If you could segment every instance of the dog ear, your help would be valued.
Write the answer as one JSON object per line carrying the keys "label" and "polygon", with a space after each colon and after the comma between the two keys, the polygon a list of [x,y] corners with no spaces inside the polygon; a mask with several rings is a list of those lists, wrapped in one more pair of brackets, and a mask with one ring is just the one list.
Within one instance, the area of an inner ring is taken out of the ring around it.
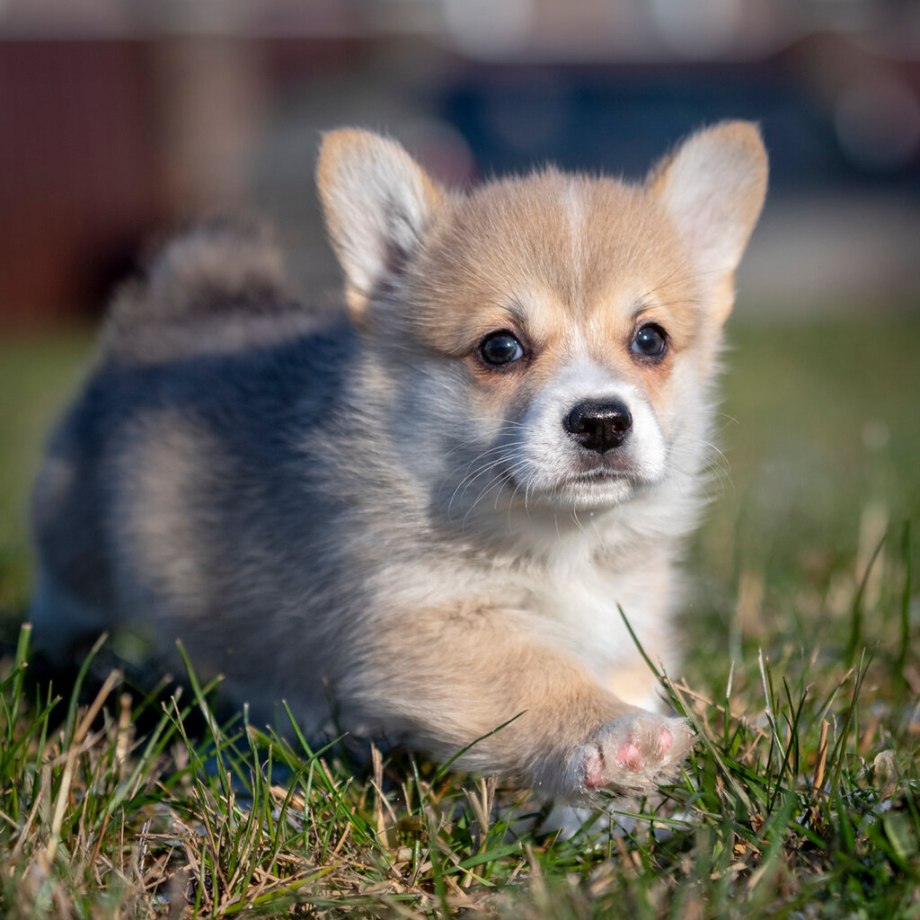
{"label": "dog ear", "polygon": [[736,121],[721,123],[692,135],[654,169],[650,177],[650,187],[665,207],[689,250],[703,286],[724,284],[734,274],[763,206],[767,182],[767,156],[758,127],[751,122]]}
{"label": "dog ear", "polygon": [[360,324],[366,306],[373,293],[385,279],[397,275],[419,245],[444,195],[442,190],[399,144],[369,132],[351,129],[329,132],[322,142],[317,169],[317,185],[330,238],[345,275],[347,301],[353,320]]}

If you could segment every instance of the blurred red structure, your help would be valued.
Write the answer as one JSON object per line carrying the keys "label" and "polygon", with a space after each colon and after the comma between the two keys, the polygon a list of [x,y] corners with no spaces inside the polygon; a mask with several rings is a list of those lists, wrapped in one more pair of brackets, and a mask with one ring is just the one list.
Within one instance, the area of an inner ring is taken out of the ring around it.
{"label": "blurred red structure", "polygon": [[25,42],[5,42],[0,50],[0,314],[5,321],[23,322],[69,314],[85,305],[95,293],[107,270],[103,263],[133,245],[162,209],[158,168],[151,139],[151,90],[143,54],[133,42]]}
{"label": "blurred red structure", "polygon": [[[282,240],[299,260],[293,272],[312,293],[336,279],[311,192],[312,159],[321,129],[352,122],[397,134],[441,177],[460,182],[476,171],[515,169],[548,159],[593,169],[645,162],[699,121],[741,116],[763,120],[774,164],[774,188],[761,232],[776,242],[754,248],[746,270],[765,285],[784,281],[801,291],[791,260],[814,270],[810,290],[835,296],[828,264],[851,266],[838,287],[860,297],[852,278],[869,266],[896,291],[920,290],[908,277],[916,260],[907,238],[916,231],[920,182],[920,6],[896,0],[779,4],[766,0],[530,0],[428,0],[352,3],[347,0],[264,0],[260,3],[162,0],[0,0],[0,328],[91,315],[151,242],[185,220],[215,211],[252,208],[280,224]],[[859,187],[865,205],[844,239],[839,180]],[[770,211],[788,176],[802,177],[784,199],[800,210]],[[798,112],[781,100],[792,83],[806,103]],[[826,237],[826,260],[808,259],[807,246]],[[802,131],[801,114],[811,104],[820,117]],[[754,73],[760,97],[741,98]],[[700,102],[713,87],[723,94],[719,103]],[[823,196],[816,207],[800,204],[805,193]],[[777,100],[771,116],[763,113],[768,98]]]}

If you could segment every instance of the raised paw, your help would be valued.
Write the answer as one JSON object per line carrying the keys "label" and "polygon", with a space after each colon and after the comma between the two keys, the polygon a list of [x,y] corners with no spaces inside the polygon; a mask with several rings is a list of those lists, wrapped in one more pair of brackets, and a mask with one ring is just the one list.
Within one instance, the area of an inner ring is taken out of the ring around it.
{"label": "raised paw", "polygon": [[692,745],[692,733],[684,720],[641,711],[612,720],[601,727],[592,739],[575,751],[571,765],[583,791],[589,792],[607,787],[614,787],[623,791],[634,792],[647,791],[676,775],[678,766],[688,754]]}

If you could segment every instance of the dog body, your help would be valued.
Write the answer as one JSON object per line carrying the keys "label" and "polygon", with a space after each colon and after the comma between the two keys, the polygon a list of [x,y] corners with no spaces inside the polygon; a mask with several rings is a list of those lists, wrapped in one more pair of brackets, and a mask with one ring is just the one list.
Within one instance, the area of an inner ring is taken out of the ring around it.
{"label": "dog body", "polygon": [[671,669],[676,663],[671,617],[680,599],[680,543],[698,521],[711,446],[712,380],[736,267],[763,202],[766,160],[756,129],[736,122],[693,135],[640,186],[547,171],[455,195],[438,187],[397,144],[360,131],[334,132],[325,140],[317,174],[330,235],[345,272],[349,317],[319,323],[286,296],[276,254],[265,240],[227,227],[202,230],[168,246],[145,284],[121,296],[109,321],[98,366],[52,440],[35,490],[34,517],[39,569],[33,615],[38,641],[61,655],[88,634],[140,618],[167,650],[180,637],[199,669],[223,673],[230,694],[267,715],[282,698],[309,731],[328,724],[330,696],[342,728],[392,737],[444,758],[473,743],[459,765],[512,778],[576,800],[604,787],[645,790],[673,771],[690,747],[684,723],[656,714],[656,678],[641,659],[619,613],[621,608],[649,657]]}

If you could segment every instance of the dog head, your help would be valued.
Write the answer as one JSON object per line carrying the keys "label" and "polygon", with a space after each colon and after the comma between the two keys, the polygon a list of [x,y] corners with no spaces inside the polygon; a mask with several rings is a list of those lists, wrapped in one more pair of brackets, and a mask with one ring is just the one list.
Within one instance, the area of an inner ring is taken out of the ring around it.
{"label": "dog head", "polygon": [[377,383],[386,394],[387,427],[406,465],[450,514],[509,504],[595,510],[615,506],[678,475],[697,475],[705,460],[711,404],[707,384],[713,374],[722,326],[733,304],[733,276],[763,204],[767,174],[766,155],[757,128],[746,122],[732,122],[705,129],[686,140],[639,184],[547,170],[485,184],[465,195],[442,189],[399,145],[370,133],[346,129],[326,135],[319,159],[318,183],[330,237],[344,271],[348,306],[375,362]]}

